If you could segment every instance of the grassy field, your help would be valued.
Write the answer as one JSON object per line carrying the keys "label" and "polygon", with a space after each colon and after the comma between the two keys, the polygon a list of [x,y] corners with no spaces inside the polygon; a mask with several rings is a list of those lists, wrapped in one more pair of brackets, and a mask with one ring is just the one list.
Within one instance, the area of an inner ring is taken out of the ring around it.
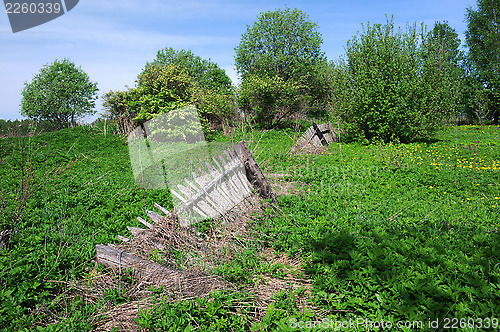
{"label": "grassy field", "polygon": [[[438,133],[432,141],[409,144],[371,145],[335,143],[318,155],[291,155],[290,150],[298,134],[290,130],[242,133],[235,135],[234,140],[245,139],[278,193],[279,207],[264,211],[251,223],[257,240],[231,262],[216,269],[217,274],[236,285],[240,291],[214,293],[208,298],[170,303],[157,298],[158,305],[140,313],[137,322],[147,330],[288,330],[322,321],[314,330],[355,322],[358,331],[375,331],[381,322],[404,322],[402,331],[417,331],[419,321],[425,330],[438,330],[455,325],[463,331],[492,330],[500,316],[500,129],[493,126],[460,126]],[[136,218],[156,202],[170,209],[172,205],[169,190],[143,190],[134,185],[125,138],[86,126],[30,137],[0,138],[0,180],[2,191],[1,228],[11,228],[13,235],[9,245],[0,251],[0,326],[3,330],[78,331],[95,329],[104,305],[128,301],[119,292],[109,290],[107,298],[91,303],[73,293],[71,283],[87,279],[94,266],[95,244],[118,243],[117,235],[127,235],[126,226],[139,226]],[[310,281],[312,290],[276,291],[258,322],[251,317],[255,303],[245,289],[265,275],[284,280],[291,267],[275,262],[264,261],[262,253],[266,250],[298,260],[301,265],[291,272]]]}

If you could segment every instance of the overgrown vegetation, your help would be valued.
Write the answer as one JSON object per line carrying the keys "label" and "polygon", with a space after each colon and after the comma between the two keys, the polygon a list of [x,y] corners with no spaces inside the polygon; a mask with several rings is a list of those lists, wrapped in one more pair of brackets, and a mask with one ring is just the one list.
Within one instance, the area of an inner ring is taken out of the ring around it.
{"label": "overgrown vegetation", "polygon": [[[233,138],[249,140],[255,155],[266,173],[279,174],[274,189],[293,188],[294,195],[278,194],[280,209],[266,211],[251,227],[260,234],[259,244],[300,259],[307,277],[313,282],[314,290],[311,294],[278,292],[258,323],[247,315],[257,305],[247,293],[213,294],[209,300],[192,300],[176,304],[158,302],[154,309],[142,312],[137,321],[141,326],[154,330],[183,329],[219,321],[219,330],[238,330],[227,327],[239,325],[246,328],[292,330],[291,319],[302,320],[363,318],[373,320],[423,320],[450,317],[482,319],[495,316],[499,311],[498,287],[500,274],[499,240],[500,193],[499,182],[500,158],[498,146],[500,131],[494,126],[462,126],[438,133],[435,141],[408,144],[372,145],[334,143],[321,155],[293,155],[288,152],[294,142],[291,131],[250,132]],[[86,126],[31,137],[2,138],[1,163],[3,196],[1,229],[11,229],[10,243],[0,251],[1,327],[6,330],[33,329],[36,325],[39,330],[92,330],[97,326],[99,314],[107,302],[126,303],[128,298],[121,293],[109,291],[107,297],[95,302],[80,298],[72,283],[94,277],[88,273],[94,265],[95,244],[117,242],[116,236],[127,234],[126,226],[140,226],[134,220],[157,202],[169,208],[171,202],[168,191],[139,189],[133,182],[126,146],[122,137],[104,133],[103,123],[94,128]],[[225,265],[216,272],[241,289],[259,281],[261,276],[284,277],[283,267],[263,264],[262,258],[253,249],[242,252],[242,256]],[[20,199],[22,178],[30,189],[26,200]],[[309,301],[305,309],[297,310],[298,300]],[[25,204],[24,214],[17,212],[20,204]],[[232,303],[240,308],[235,317]]]}
{"label": "overgrown vegetation", "polygon": [[[293,331],[302,322],[329,324],[356,321],[412,323],[400,330],[430,329],[445,330],[445,319],[467,322],[463,330],[497,330],[500,310],[500,129],[485,122],[498,120],[498,22],[498,6],[496,1],[478,0],[478,10],[469,9],[467,41],[471,54],[461,54],[457,33],[445,22],[437,22],[430,33],[414,24],[397,31],[390,19],[386,24],[366,25],[363,32],[348,42],[346,58],[329,64],[321,50],[321,34],[303,11],[287,9],[262,13],[253,27],[249,27],[236,51],[237,68],[242,79],[241,87],[232,87],[226,73],[210,60],[204,60],[189,51],[166,48],[138,75],[137,85],[125,91],[110,91],[104,95],[105,118],[88,125],[42,133],[75,121],[93,103],[92,96],[82,105],[71,106],[65,98],[46,98],[50,105],[41,105],[43,87],[50,85],[60,94],[62,84],[49,85],[51,78],[88,78],[66,60],[43,68],[39,77],[42,83],[26,88],[26,114],[48,122],[37,124],[31,121],[0,122],[0,329],[7,331],[90,331],[102,327],[111,306],[138,305],[126,290],[135,287],[129,270],[108,279],[117,283],[90,296],[81,289],[107,273],[94,263],[96,244],[118,243],[117,235],[126,235],[128,226],[140,226],[137,219],[156,202],[169,209],[173,208],[169,190],[143,190],[134,183],[125,135],[138,124],[181,107],[195,104],[206,134],[215,141],[246,141],[277,194],[279,205],[270,204],[247,223],[249,241],[241,244],[241,251],[210,270],[235,288],[173,303],[161,295],[164,290],[153,287],[147,291],[154,306],[140,309],[133,326],[152,331],[202,330],[225,331]],[[291,148],[302,131],[319,119],[332,121],[341,140],[315,154],[290,154]],[[171,267],[186,267],[188,253],[176,249],[169,253]],[[194,225],[201,238],[213,231],[215,223],[211,219]],[[374,331],[373,325],[356,325],[358,331]],[[150,257],[160,263],[165,262],[157,249]],[[292,287],[296,280],[305,281],[299,289]],[[94,93],[96,88],[89,82],[87,92]],[[476,120],[478,125],[457,125]],[[172,132],[182,139],[187,132]]]}
{"label": "overgrown vegetation", "polygon": [[461,75],[456,69],[456,63],[452,57],[452,52],[458,45],[449,46],[444,38],[436,33],[427,34],[423,28],[418,29],[416,25],[407,27],[406,31],[396,31],[391,20],[384,25],[365,26],[363,32],[348,43],[346,61],[340,61],[334,65],[335,74],[332,80],[332,96],[334,108],[334,116],[340,118],[347,129],[348,139],[363,141],[381,140],[385,142],[396,140],[408,142],[428,137],[454,116],[461,97]]}
{"label": "overgrown vegetation", "polygon": [[66,58],[60,61],[56,60],[50,64],[46,64],[34,78],[30,83],[25,82],[25,86],[22,92],[21,111],[21,115],[25,116],[33,120],[50,121],[60,129],[76,124],[78,120],[87,115],[95,114],[95,101],[97,98],[97,83],[91,81],[87,73]]}
{"label": "overgrown vegetation", "polygon": [[233,123],[236,116],[235,100],[234,91],[229,78],[223,70],[209,60],[204,60],[188,51],[177,51],[167,48],[158,52],[156,59],[151,63],[146,64],[145,69],[137,76],[136,87],[123,91],[111,91],[105,94],[103,103],[106,118],[117,120],[123,133],[128,133],[137,125],[175,109],[190,105],[196,105],[205,134],[208,138],[217,129],[227,134],[229,125]]}
{"label": "overgrown vegetation", "polygon": [[321,49],[322,39],[316,23],[309,21],[307,14],[297,9],[286,8],[282,10],[269,11],[260,15],[254,25],[247,27],[247,31],[243,34],[240,43],[235,49],[236,53],[235,60],[236,68],[242,80],[239,95],[238,105],[246,115],[255,120],[257,124],[266,129],[276,127],[285,121],[298,115],[305,115],[312,109],[327,111],[327,102],[324,86],[326,82],[321,74],[323,68],[327,66],[326,58]]}

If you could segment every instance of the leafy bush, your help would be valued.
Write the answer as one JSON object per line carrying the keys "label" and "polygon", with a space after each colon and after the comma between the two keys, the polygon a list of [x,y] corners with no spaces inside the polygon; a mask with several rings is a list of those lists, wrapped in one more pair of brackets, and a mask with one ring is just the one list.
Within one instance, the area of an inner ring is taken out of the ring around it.
{"label": "leafy bush", "polygon": [[118,119],[123,127],[127,128],[127,133],[131,131],[134,127],[157,116],[167,113],[175,109],[180,109],[191,104],[197,107],[205,135],[210,136],[214,130],[221,129],[225,131],[235,117],[236,111],[232,91],[226,94],[217,89],[204,88],[190,75],[185,67],[178,65],[169,65],[153,64],[147,66],[143,72],[138,75],[137,86],[126,91],[111,91],[104,95],[104,105],[106,112],[105,117],[113,119]]}
{"label": "leafy bush", "polygon": [[331,95],[334,114],[342,120],[348,130],[347,139],[364,140],[382,140],[386,142],[398,138],[402,143],[428,137],[455,113],[459,98],[459,83],[454,71],[454,66],[449,60],[448,50],[440,47],[439,39],[434,39],[422,29],[418,30],[416,25],[408,26],[406,32],[395,32],[393,22],[388,20],[387,25],[367,25],[363,33],[350,40],[347,45],[347,60],[333,65],[331,76],[332,91]]}
{"label": "leafy bush", "polygon": [[500,3],[497,1],[485,0],[477,0],[477,9],[469,8],[467,10],[466,18],[468,25],[466,33],[466,43],[469,48],[468,59],[471,71],[470,79],[476,82],[473,85],[476,89],[485,91],[479,93],[480,98],[487,99],[487,103],[490,107],[487,112],[481,111],[486,119],[492,119],[494,124],[498,125],[500,117],[500,62],[498,56],[500,52],[500,31],[498,27],[500,23]]}
{"label": "leafy bush", "polygon": [[301,91],[303,87],[292,81],[284,81],[280,76],[268,77],[250,76],[243,81],[239,94],[239,106],[245,113],[254,117],[257,122],[264,128],[270,128],[274,127],[291,115],[300,111],[303,106],[304,102]]}
{"label": "leafy bush", "polygon": [[175,303],[169,303],[163,300],[156,306],[146,310],[141,311],[137,320],[139,326],[150,331],[192,331],[196,330],[211,331],[247,331],[251,325],[249,320],[240,313],[247,313],[250,309],[248,305],[237,303],[245,299],[241,293],[222,292],[220,293],[211,293],[208,298],[201,298],[194,301],[190,301],[182,300]]}
{"label": "leafy bush", "polygon": [[181,67],[173,65],[167,66],[151,66],[146,68],[138,77],[137,81],[138,85],[136,94],[137,99],[131,103],[137,108],[137,115],[135,119],[140,122],[144,122],[149,120],[156,116],[164,114],[172,110],[186,106],[193,103],[198,87],[194,80],[188,74],[186,70]]}
{"label": "leafy bush", "polygon": [[166,48],[157,52],[157,55],[154,61],[146,65],[146,69],[151,66],[165,66],[172,65],[179,66],[185,69],[192,78],[199,83],[202,88],[226,95],[232,95],[233,92],[231,79],[227,75],[224,70],[218,67],[218,65],[209,60],[207,60],[195,55],[191,51],[181,50],[177,51],[172,48]]}

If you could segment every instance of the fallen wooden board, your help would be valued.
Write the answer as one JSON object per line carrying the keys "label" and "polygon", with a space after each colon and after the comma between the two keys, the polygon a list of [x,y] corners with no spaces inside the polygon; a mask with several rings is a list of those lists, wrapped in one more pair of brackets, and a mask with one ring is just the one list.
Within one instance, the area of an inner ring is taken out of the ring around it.
{"label": "fallen wooden board", "polygon": [[96,252],[97,262],[109,268],[116,270],[120,272],[126,269],[130,269],[142,277],[155,273],[156,274],[162,274],[174,278],[179,278],[183,276],[183,273],[163,266],[154,262],[147,260],[141,258],[125,252],[119,249],[100,244],[96,244]]}
{"label": "fallen wooden board", "polygon": [[[173,198],[179,220],[182,226],[188,226],[196,222],[209,218],[218,218],[226,214],[240,204],[246,199],[251,196],[252,190],[252,185],[248,179],[248,172],[243,162],[244,158],[240,156],[238,151],[243,149],[233,146],[226,149],[219,155],[211,158],[210,162],[206,161],[201,163],[201,167],[197,168],[196,172],[191,171],[192,178],[185,178],[182,183],[177,183],[175,188],[170,188]],[[252,157],[254,163],[253,167],[258,167]],[[271,187],[267,187],[267,193]],[[251,157],[248,148],[246,149]]]}

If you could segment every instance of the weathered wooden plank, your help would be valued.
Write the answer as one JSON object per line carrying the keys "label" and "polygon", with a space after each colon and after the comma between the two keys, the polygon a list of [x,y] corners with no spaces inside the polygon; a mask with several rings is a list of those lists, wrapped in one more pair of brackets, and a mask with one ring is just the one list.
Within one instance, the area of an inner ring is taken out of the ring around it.
{"label": "weathered wooden plank", "polygon": [[294,153],[305,148],[308,145],[312,145],[316,147],[328,146],[329,144],[338,140],[333,129],[331,122],[320,124],[313,123],[313,126],[309,127],[303,135],[298,139],[296,143],[292,148],[291,152]]}
{"label": "weathered wooden plank", "polygon": [[129,240],[129,238],[124,237],[120,235],[117,235],[118,239],[124,242],[128,242]]}
{"label": "weathered wooden plank", "polygon": [[155,223],[162,222],[160,221],[164,218],[161,215],[156,212],[152,211],[146,210],[146,213],[149,218]]}
{"label": "weathered wooden plank", "polygon": [[98,244],[96,246],[96,252],[97,262],[109,268],[121,271],[123,269],[131,269],[142,276],[144,276],[155,273],[163,274],[169,277],[175,278],[179,278],[183,276],[182,272],[177,271],[163,266],[154,262],[147,260],[141,258],[125,252],[116,248],[104,245]]}
{"label": "weathered wooden plank", "polygon": [[245,168],[247,178],[254,188],[258,190],[261,197],[268,199],[272,199],[274,203],[277,202],[276,196],[272,190],[267,180],[264,176],[253,156],[244,141],[236,144],[235,149]]}
{"label": "weathered wooden plank", "polygon": [[214,163],[215,164],[217,169],[220,172],[218,173],[223,173],[223,169],[221,165],[219,163],[215,157],[212,158],[212,159]]}
{"label": "weathered wooden plank", "polygon": [[315,133],[315,134],[319,139],[320,141],[323,146],[328,146],[328,143],[323,135],[322,131],[320,129],[316,123],[314,122],[313,121],[313,126]]}
{"label": "weathered wooden plank", "polygon": [[207,162],[205,163],[208,170],[212,177],[215,178],[219,176],[222,172],[218,171],[216,167]]}
{"label": "weathered wooden plank", "polygon": [[187,200],[186,198],[182,196],[172,189],[170,189],[171,193],[178,198],[181,202],[185,203]]}
{"label": "weathered wooden plank", "polygon": [[[221,182],[228,172],[233,171],[239,164],[235,164],[225,172],[220,174],[209,182],[206,182],[206,178],[204,179],[200,176],[193,172],[193,176],[197,182],[202,188],[199,192],[194,195],[188,200],[186,200],[180,210],[183,210],[190,207],[194,203],[199,201],[203,196],[206,201],[207,196],[211,196],[213,195],[212,199],[225,203],[224,199],[217,190],[216,186]],[[217,204],[212,201],[208,201],[214,210],[221,211]]]}
{"label": "weathered wooden plank", "polygon": [[154,206],[166,215],[167,217],[171,215],[171,212],[166,209],[158,204],[156,203],[154,203]]}
{"label": "weathered wooden plank", "polygon": [[127,228],[131,233],[134,237],[135,236],[146,230],[147,229],[140,228],[129,226],[127,226]]}
{"label": "weathered wooden plank", "polygon": [[180,184],[178,184],[177,187],[181,192],[181,193],[185,195],[188,199],[192,197],[194,194],[190,189]]}
{"label": "weathered wooden plank", "polygon": [[200,188],[196,187],[196,185],[192,183],[192,182],[187,179],[185,179],[185,182],[196,192],[200,190]]}
{"label": "weathered wooden plank", "polygon": [[152,225],[148,222],[142,218],[141,217],[137,217],[137,220],[147,227],[149,229],[153,228],[152,227]]}

